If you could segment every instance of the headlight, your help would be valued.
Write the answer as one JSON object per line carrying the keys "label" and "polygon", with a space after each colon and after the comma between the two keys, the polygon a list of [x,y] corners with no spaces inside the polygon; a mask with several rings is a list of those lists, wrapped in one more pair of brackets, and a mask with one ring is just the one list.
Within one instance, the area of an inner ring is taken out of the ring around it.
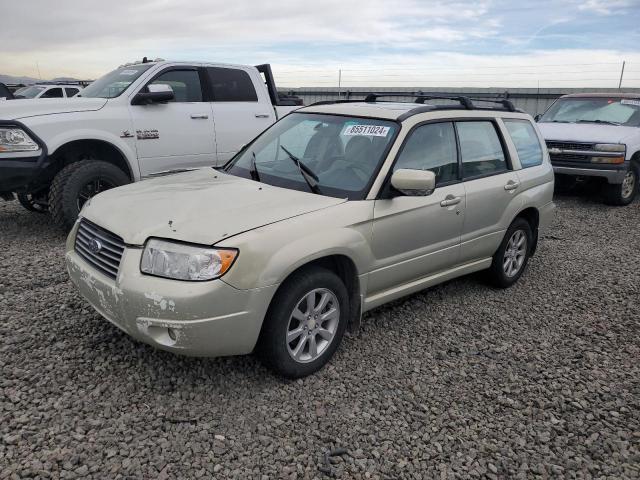
{"label": "headlight", "polygon": [[192,281],[203,281],[216,279],[224,275],[232,265],[238,255],[238,251],[233,249],[221,249],[193,246],[170,241],[151,239],[146,243],[141,262],[141,272],[156,276],[174,279]]}
{"label": "headlight", "polygon": [[40,148],[36,143],[26,132],[19,128],[11,127],[0,127],[0,152],[15,152],[36,151]]}
{"label": "headlight", "polygon": [[594,150],[598,151],[617,152],[625,152],[627,147],[623,144],[597,144],[594,146]]}

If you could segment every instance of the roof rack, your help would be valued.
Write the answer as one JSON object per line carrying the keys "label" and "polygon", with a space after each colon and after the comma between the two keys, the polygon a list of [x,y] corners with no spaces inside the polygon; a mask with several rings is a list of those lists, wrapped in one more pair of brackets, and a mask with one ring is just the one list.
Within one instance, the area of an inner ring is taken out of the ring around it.
{"label": "roof rack", "polygon": [[[482,110],[496,110],[499,108],[483,107],[475,106],[474,101],[492,103],[500,105],[505,111],[515,112],[519,111],[509,99],[505,98],[472,98],[462,95],[451,95],[425,94],[420,91],[416,92],[374,92],[370,93],[364,92],[353,92],[352,94],[356,95],[360,94],[365,96],[364,100],[360,99],[352,99],[328,100],[316,102],[308,106],[348,103],[376,103],[380,97],[415,97],[414,103],[423,104],[429,100],[449,100],[459,102],[460,107],[469,110],[481,109]],[[451,106],[438,105],[436,108],[446,109],[447,108],[455,108]]]}

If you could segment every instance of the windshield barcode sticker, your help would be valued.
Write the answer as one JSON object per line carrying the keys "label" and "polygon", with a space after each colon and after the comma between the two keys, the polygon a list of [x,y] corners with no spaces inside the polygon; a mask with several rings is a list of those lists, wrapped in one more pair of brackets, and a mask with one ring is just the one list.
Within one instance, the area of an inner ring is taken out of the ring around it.
{"label": "windshield barcode sticker", "polygon": [[384,137],[388,135],[390,128],[386,126],[368,125],[352,125],[347,127],[344,133],[345,136],[358,136],[356,135],[369,136]]}
{"label": "windshield barcode sticker", "polygon": [[622,99],[620,103],[625,105],[629,105],[640,106],[640,100]]}

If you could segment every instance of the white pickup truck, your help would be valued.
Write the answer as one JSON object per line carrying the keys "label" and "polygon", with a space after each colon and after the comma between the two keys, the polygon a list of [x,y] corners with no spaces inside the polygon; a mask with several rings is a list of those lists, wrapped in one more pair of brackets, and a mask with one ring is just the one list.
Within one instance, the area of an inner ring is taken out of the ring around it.
{"label": "white pickup truck", "polygon": [[565,187],[573,184],[579,178],[601,180],[606,203],[623,206],[630,204],[637,194],[640,176],[640,94],[617,93],[585,93],[566,95],[558,99],[538,120],[540,129],[545,139],[556,177],[556,185]]}
{"label": "white pickup truck", "polygon": [[56,223],[67,228],[72,225],[84,203],[95,194],[110,188],[154,176],[206,166],[222,165],[235,155],[241,147],[280,118],[303,104],[297,98],[278,95],[269,64],[255,67],[221,64],[149,61],[145,58],[142,63],[127,64],[98,79],[73,98],[12,101],[0,103],[0,197],[10,201],[16,193],[21,204],[27,209],[41,212],[50,211]]}

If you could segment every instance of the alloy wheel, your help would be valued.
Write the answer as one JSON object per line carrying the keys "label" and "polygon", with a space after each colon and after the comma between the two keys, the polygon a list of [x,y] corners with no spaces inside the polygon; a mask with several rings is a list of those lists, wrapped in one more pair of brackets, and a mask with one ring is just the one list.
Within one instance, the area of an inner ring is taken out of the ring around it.
{"label": "alloy wheel", "polygon": [[77,199],[78,211],[80,211],[86,202],[99,193],[110,189],[116,187],[113,183],[107,180],[100,178],[94,179],[84,185],[78,194]]}
{"label": "alloy wheel", "polygon": [[304,295],[297,303],[290,317],[286,333],[287,350],[292,359],[300,363],[308,363],[314,361],[324,353],[335,338],[340,320],[340,306],[336,294],[327,288],[319,288],[311,291]]}
{"label": "alloy wheel", "polygon": [[634,170],[630,169],[626,174],[623,180],[621,187],[621,194],[622,198],[627,199],[632,195],[635,187],[636,181],[636,175]]}
{"label": "alloy wheel", "polygon": [[526,233],[522,230],[516,230],[512,235],[507,244],[503,258],[503,269],[507,277],[512,278],[520,272],[525,261],[527,252],[527,238]]}

